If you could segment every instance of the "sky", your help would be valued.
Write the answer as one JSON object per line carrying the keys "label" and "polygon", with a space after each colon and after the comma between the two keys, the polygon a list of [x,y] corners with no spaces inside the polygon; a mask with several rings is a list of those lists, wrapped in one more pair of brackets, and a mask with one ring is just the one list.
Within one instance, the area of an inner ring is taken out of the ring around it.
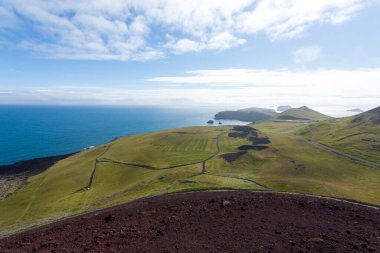
{"label": "sky", "polygon": [[358,108],[366,110],[380,105],[380,0],[194,0],[190,1],[170,0],[88,0],[84,1],[68,0],[0,0],[0,104],[73,105],[141,105],[171,107],[215,107],[225,109],[252,107],[274,108],[279,105],[301,106],[305,105],[331,115],[343,114],[347,109]]}

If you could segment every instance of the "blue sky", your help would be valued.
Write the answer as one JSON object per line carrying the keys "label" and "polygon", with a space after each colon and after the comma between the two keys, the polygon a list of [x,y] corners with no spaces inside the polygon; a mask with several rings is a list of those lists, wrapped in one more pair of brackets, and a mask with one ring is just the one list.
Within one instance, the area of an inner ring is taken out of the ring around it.
{"label": "blue sky", "polygon": [[380,2],[376,0],[320,0],[312,1],[290,0],[179,1],[169,0],[135,1],[130,0],[94,1],[53,0],[48,2],[41,0],[0,0],[0,104],[23,104],[150,105],[182,107],[190,107],[194,105],[227,108],[237,108],[254,106],[269,107],[284,104],[296,106],[306,105],[330,114],[341,113],[347,109],[357,107],[367,109],[380,105],[380,28]]}

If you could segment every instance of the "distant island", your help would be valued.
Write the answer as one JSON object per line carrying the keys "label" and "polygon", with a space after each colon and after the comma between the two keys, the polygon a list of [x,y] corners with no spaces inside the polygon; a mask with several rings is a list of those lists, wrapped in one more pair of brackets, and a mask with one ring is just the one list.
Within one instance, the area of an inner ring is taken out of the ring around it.
{"label": "distant island", "polygon": [[283,109],[290,108],[278,114],[275,110],[262,108],[252,108],[242,109],[234,111],[225,111],[219,112],[215,115],[215,119],[218,120],[222,119],[227,120],[237,120],[249,122],[255,122],[265,120],[271,120],[298,121],[318,121],[328,119],[332,117],[323,114],[304,106],[297,108],[292,108],[289,106],[279,106],[278,109]]}
{"label": "distant island", "polygon": [[363,110],[359,108],[356,108],[347,110],[349,112],[355,112],[362,113],[363,111]]}
{"label": "distant island", "polygon": [[243,109],[235,111],[225,111],[219,112],[215,115],[215,119],[218,120],[236,120],[248,122],[253,122],[261,120],[265,120],[269,119],[273,117],[277,114],[275,110],[270,109],[258,108],[245,108],[247,109]]}

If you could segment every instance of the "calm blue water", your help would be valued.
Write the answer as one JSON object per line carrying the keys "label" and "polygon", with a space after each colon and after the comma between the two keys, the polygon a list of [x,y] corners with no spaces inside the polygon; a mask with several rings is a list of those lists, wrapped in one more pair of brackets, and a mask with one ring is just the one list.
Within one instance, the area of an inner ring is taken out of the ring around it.
{"label": "calm blue water", "polygon": [[[208,109],[204,110],[198,109],[194,110],[140,107],[126,107],[122,108],[102,107],[57,107],[35,106],[0,106],[0,164],[9,164],[17,161],[53,155],[64,154],[81,150],[87,147],[98,145],[109,141],[118,136],[144,133],[177,127],[206,125],[206,121],[212,118],[217,111]],[[237,122],[224,122],[228,124]]]}

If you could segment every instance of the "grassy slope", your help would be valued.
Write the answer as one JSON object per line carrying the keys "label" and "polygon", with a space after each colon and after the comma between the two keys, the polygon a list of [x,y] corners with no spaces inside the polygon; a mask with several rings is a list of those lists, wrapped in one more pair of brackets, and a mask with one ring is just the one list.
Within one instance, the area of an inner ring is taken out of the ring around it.
{"label": "grassy slope", "polygon": [[300,135],[312,140],[337,149],[350,154],[375,162],[380,163],[380,125],[376,124],[358,124],[352,121],[355,117],[348,117],[346,118],[329,120],[311,125],[304,128],[299,131]]}
{"label": "grassy slope", "polygon": [[264,163],[258,175],[259,181],[273,188],[288,191],[305,192],[331,196],[337,196],[365,201],[380,204],[380,170],[365,166],[340,157],[319,149],[307,144],[303,139],[293,135],[293,132],[303,127],[303,124],[290,123],[284,122],[263,122],[253,126],[268,134],[272,141],[272,145],[275,149],[267,152],[267,162]]}
{"label": "grassy slope", "polygon": [[[94,160],[106,149],[106,145],[104,145],[78,154],[61,161],[40,175],[33,177],[25,187],[0,203],[0,227],[22,222],[27,222],[49,216],[59,217],[133,199],[188,189],[219,188],[223,187],[240,188],[247,188],[245,181],[211,180],[205,182],[201,176],[193,179],[198,183],[180,183],[187,178],[201,172],[201,164],[194,165],[167,170],[149,170],[139,167],[106,163],[100,163],[91,190],[87,191],[83,189],[87,184],[91,173]],[[221,133],[229,131],[229,127],[198,127],[172,130],[149,134],[123,137],[107,145],[111,145],[110,149],[101,157],[120,161],[136,163],[161,167],[201,161],[216,152],[215,138]],[[240,139],[232,139],[221,143],[223,150],[233,149],[245,142]],[[256,189],[261,187],[251,183],[248,188]]]}
{"label": "grassy slope", "polygon": [[264,186],[280,190],[303,192],[350,198],[380,204],[380,171],[369,168],[320,150],[289,134],[304,125],[297,123],[266,122],[254,125],[269,136],[272,142],[269,149],[262,151],[250,151],[231,164],[218,156],[208,161],[206,174],[201,174],[202,165],[198,164],[163,170],[150,170],[139,167],[105,162],[99,163],[92,187],[88,192],[82,188],[87,185],[94,161],[110,145],[109,149],[99,160],[105,159],[163,167],[202,160],[216,152],[215,138],[222,133],[220,137],[220,147],[222,153],[236,152],[240,145],[249,144],[248,140],[228,137],[229,127],[195,127],[178,129],[143,135],[124,137],[113,142],[78,154],[61,161],[43,173],[31,179],[27,186],[0,203],[0,226],[5,234],[10,231],[4,227],[16,224],[40,224],[47,221],[43,218],[55,219],[139,198],[187,190],[227,188],[242,189],[264,189]]}
{"label": "grassy slope", "polygon": [[[189,128],[184,131],[181,130],[165,131],[150,134],[146,136],[136,135],[137,136],[124,137],[117,142],[114,143],[110,151],[105,154],[102,158],[125,162],[138,163],[156,167],[165,167],[172,166],[199,161],[208,157],[216,151],[215,140],[218,130],[206,130],[198,128]],[[126,145],[127,141],[129,143],[133,143],[133,145]]]}
{"label": "grassy slope", "polygon": [[281,119],[281,117],[287,117],[285,116],[291,117],[295,119],[300,119],[318,121],[329,119],[330,117],[328,116],[313,110],[307,107],[303,106],[304,107],[297,108],[293,108],[285,111],[281,113],[277,116],[275,117]]}

